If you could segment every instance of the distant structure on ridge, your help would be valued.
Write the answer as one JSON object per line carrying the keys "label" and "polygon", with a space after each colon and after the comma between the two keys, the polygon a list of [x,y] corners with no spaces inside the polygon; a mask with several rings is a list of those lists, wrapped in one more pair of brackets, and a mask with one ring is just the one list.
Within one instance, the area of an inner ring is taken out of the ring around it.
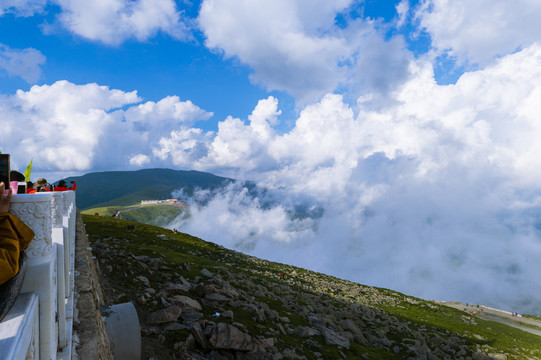
{"label": "distant structure on ridge", "polygon": [[141,205],[172,205],[179,209],[184,209],[188,207],[188,203],[180,201],[177,199],[167,199],[165,200],[143,200],[141,201]]}

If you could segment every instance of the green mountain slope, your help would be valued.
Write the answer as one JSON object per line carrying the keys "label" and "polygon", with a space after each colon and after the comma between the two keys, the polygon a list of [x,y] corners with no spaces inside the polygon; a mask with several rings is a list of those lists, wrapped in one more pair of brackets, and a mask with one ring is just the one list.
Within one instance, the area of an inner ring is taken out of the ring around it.
{"label": "green mountain slope", "polygon": [[[300,268],[254,258],[197,238],[157,227],[114,219],[85,215],[83,219],[96,259],[100,265],[102,284],[108,304],[131,301],[135,303],[141,323],[143,340],[143,358],[176,359],[467,359],[541,359],[541,337],[499,323],[485,320],[470,313],[389,290],[366,286]],[[128,231],[127,224],[136,226]]]}
{"label": "green mountain slope", "polygon": [[207,173],[196,171],[189,171],[166,169],[144,169],[136,171],[115,171],[88,173],[82,176],[66,178],[67,182],[73,181],[77,182],[77,193],[76,200],[78,208],[83,210],[95,207],[105,207],[114,205],[121,206],[127,206],[136,204],[143,200],[170,199],[172,191],[182,188],[186,194],[191,195],[195,189],[216,189],[234,180]]}

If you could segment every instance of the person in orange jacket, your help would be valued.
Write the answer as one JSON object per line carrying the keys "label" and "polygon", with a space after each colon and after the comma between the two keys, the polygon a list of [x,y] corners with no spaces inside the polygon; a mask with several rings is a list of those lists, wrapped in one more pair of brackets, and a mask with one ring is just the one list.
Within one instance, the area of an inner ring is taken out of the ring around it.
{"label": "person in orange jacket", "polygon": [[76,183],[72,181],[73,186],[71,187],[67,187],[65,180],[60,180],[58,186],[57,186],[54,187],[54,191],[60,191],[75,190],[77,186],[77,184]]}
{"label": "person in orange jacket", "polygon": [[34,236],[34,232],[18,218],[9,212],[10,203],[12,194],[10,189],[7,195],[4,195],[5,187],[3,181],[0,185],[0,286],[15,276],[19,271],[19,262],[21,251],[25,250],[29,245]]}
{"label": "person in orange jacket", "polygon": [[25,193],[29,194],[33,194],[37,192],[35,188],[33,187],[33,183],[29,181],[28,183],[27,181],[27,192]]}

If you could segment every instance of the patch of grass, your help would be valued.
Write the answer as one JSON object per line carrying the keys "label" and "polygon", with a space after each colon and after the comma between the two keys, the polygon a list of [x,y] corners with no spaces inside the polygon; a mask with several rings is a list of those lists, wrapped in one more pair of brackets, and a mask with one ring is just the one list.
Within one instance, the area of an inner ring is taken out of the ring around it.
{"label": "patch of grass", "polygon": [[464,337],[466,343],[472,347],[476,345],[487,345],[495,349],[506,352],[512,355],[519,356],[518,348],[528,349],[528,354],[537,358],[541,357],[541,344],[539,336],[534,335],[506,325],[477,318],[465,312],[426,301],[418,299],[418,303],[413,304],[407,301],[403,301],[397,306],[381,306],[383,310],[413,324],[415,328],[427,327],[440,334],[455,334]]}
{"label": "patch of grass", "polygon": [[86,215],[95,215],[96,213],[100,216],[103,216],[110,217],[118,212],[118,211],[130,208],[136,207],[138,205],[133,205],[129,206],[118,206],[102,207],[98,207],[85,210],[81,211],[81,214]]}

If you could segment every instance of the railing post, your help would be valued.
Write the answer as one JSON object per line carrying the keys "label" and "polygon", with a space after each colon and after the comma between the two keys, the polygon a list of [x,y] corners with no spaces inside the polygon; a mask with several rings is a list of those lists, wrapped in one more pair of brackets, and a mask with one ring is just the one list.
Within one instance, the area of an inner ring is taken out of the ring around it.
{"label": "railing post", "polygon": [[39,331],[40,359],[56,359],[57,347],[57,326],[56,322],[57,310],[57,295],[56,250],[53,246],[52,235],[52,213],[51,209],[52,199],[52,193],[38,193],[29,195],[23,194],[13,196],[10,211],[16,215],[34,231],[35,235],[27,250],[28,265],[21,293],[36,293],[39,298]]}
{"label": "railing post", "polygon": [[0,330],[0,354],[3,359],[39,359],[39,315],[38,296],[34,293],[29,293],[25,294],[20,294],[2,323]]}
{"label": "railing post", "polygon": [[57,270],[57,300],[58,322],[58,347],[60,351],[67,346],[66,317],[66,284],[69,280],[69,274],[65,265],[65,257],[64,255],[66,246],[69,242],[69,239],[65,238],[63,229],[62,216],[64,206],[61,192],[53,192],[52,195],[51,211],[52,219],[52,237],[54,246],[56,249],[56,253],[52,256],[56,256]]}
{"label": "railing post", "polygon": [[65,288],[65,319],[66,337],[65,341],[67,345],[58,355],[60,359],[70,359],[72,354],[73,323],[74,307],[74,275],[75,255],[76,217],[75,194],[73,191],[66,191],[62,193],[62,228],[64,236],[64,271],[66,275]]}

